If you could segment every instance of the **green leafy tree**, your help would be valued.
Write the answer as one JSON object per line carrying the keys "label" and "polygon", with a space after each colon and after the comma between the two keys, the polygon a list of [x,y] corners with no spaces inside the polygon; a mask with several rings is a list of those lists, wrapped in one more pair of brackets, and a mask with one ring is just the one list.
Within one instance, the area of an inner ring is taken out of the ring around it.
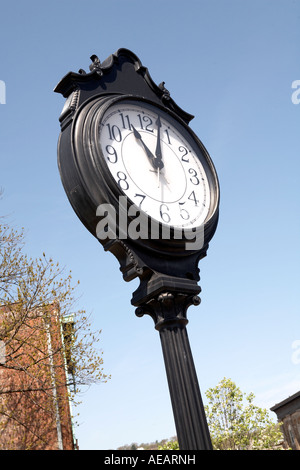
{"label": "green leafy tree", "polygon": [[279,425],[274,423],[270,417],[267,409],[263,409],[257,406],[253,402],[255,397],[253,393],[247,395],[242,392],[231,379],[224,378],[215,388],[210,388],[206,393],[209,403],[206,407],[206,413],[212,441],[214,449],[221,450],[258,450],[279,448],[278,446],[283,439]]}
{"label": "green leafy tree", "polygon": [[[71,273],[65,274],[65,270],[44,254],[38,258],[29,258],[25,252],[24,230],[16,230],[0,221],[0,340],[2,348],[2,361],[0,361],[0,418],[0,449],[25,449],[44,448],[49,440],[45,416],[52,415],[59,405],[63,411],[63,398],[67,389],[71,403],[76,404],[77,393],[93,383],[105,382],[109,377],[104,373],[102,352],[97,346],[101,331],[93,331],[86,312],[76,308],[77,302],[75,295],[77,284],[73,285]],[[54,376],[56,385],[55,396],[58,404],[53,404],[53,386]],[[5,352],[5,360],[3,360],[3,344]]]}
{"label": "green leafy tree", "polygon": [[158,446],[158,450],[179,450],[179,446],[178,441],[174,440],[175,441],[169,441],[163,444]]}

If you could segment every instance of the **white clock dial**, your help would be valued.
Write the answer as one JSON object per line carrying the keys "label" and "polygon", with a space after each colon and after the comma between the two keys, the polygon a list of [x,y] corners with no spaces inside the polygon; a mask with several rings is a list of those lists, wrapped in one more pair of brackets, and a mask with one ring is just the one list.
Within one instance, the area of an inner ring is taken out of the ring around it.
{"label": "white clock dial", "polygon": [[138,101],[119,101],[108,108],[101,121],[99,132],[100,143],[103,156],[113,177],[120,189],[130,200],[149,216],[157,221],[174,227],[185,228],[193,228],[202,225],[209,214],[211,198],[208,178],[201,162],[200,149],[182,125],[158,107]]}

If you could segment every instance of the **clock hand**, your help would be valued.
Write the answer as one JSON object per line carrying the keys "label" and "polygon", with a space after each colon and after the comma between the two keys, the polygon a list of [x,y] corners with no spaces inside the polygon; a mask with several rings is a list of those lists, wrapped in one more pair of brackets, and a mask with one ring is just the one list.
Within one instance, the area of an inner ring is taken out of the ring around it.
{"label": "clock hand", "polygon": [[162,170],[161,173],[159,168],[156,170],[149,170],[152,172],[158,172],[158,178],[160,178],[161,177],[165,184],[169,186],[170,183],[169,182],[166,178]]}
{"label": "clock hand", "polygon": [[155,158],[151,151],[150,150],[147,146],[142,139],[142,137],[140,133],[135,129],[133,125],[131,125],[135,138],[140,141],[141,145],[142,145],[148,157],[153,165],[154,166],[153,162]]}
{"label": "clock hand", "polygon": [[154,168],[162,168],[162,166],[160,166],[160,162],[156,163],[156,158],[144,142],[140,133],[135,129],[133,125],[131,125],[135,138],[140,141],[140,142],[144,149]]}
{"label": "clock hand", "polygon": [[163,162],[162,161],[162,155],[160,137],[160,132],[161,124],[160,117],[159,114],[156,121],[157,129],[157,142],[155,154],[157,158],[157,159],[156,163],[160,163],[157,166],[158,186],[159,188],[160,178],[160,168],[161,170],[164,166]]}
{"label": "clock hand", "polygon": [[162,156],[160,140],[160,131],[161,123],[159,115],[156,122],[157,128],[157,144],[155,153],[156,157],[160,160],[162,160]]}

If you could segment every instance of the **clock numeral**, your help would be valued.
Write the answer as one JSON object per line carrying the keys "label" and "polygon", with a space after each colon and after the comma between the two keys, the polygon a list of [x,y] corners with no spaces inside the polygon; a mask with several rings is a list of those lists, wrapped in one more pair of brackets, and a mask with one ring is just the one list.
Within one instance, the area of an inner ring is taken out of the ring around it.
{"label": "clock numeral", "polygon": [[123,129],[131,129],[131,125],[130,120],[128,115],[125,115],[124,117],[123,113],[120,113],[120,115],[122,122]]}
{"label": "clock numeral", "polygon": [[168,129],[165,129],[164,132],[166,133],[168,141],[168,145],[169,143],[171,146],[171,142],[169,134]]}
{"label": "clock numeral", "polygon": [[110,140],[116,140],[117,142],[121,142],[122,138],[122,135],[120,130],[118,126],[115,125],[111,126],[110,124],[106,124],[107,128],[108,128],[109,136]]}
{"label": "clock numeral", "polygon": [[110,163],[116,163],[118,159],[117,153],[113,146],[109,145],[107,145],[106,148],[106,150],[109,155],[107,158]]}
{"label": "clock numeral", "polygon": [[183,208],[180,207],[181,206],[186,203],[184,201],[183,203],[179,203],[180,212],[180,217],[181,215],[182,219],[187,220],[191,217],[190,216],[187,210]]}
{"label": "clock numeral", "polygon": [[127,175],[121,171],[120,171],[118,172],[117,173],[117,177],[119,178],[118,183],[118,184],[122,190],[127,190],[129,189],[129,185],[127,181]]}
{"label": "clock numeral", "polygon": [[152,126],[153,122],[151,118],[149,116],[145,115],[138,114],[137,116],[138,116],[140,124],[141,129],[151,132],[153,132],[153,129],[149,128]]}
{"label": "clock numeral", "polygon": [[188,199],[194,202],[196,207],[198,207],[198,202],[200,201],[196,199],[196,196],[194,191],[191,191],[193,192],[189,195]]}
{"label": "clock numeral", "polygon": [[180,146],[178,149],[181,153],[185,152],[184,153],[181,158],[182,161],[188,163],[189,163],[189,158],[186,157],[187,153],[188,155],[188,151],[184,146]]}
{"label": "clock numeral", "polygon": [[169,210],[168,206],[165,204],[161,204],[160,207],[160,214],[161,218],[165,223],[169,223],[171,219],[169,214],[167,212],[163,212],[163,210]]}
{"label": "clock numeral", "polygon": [[191,183],[195,185],[198,185],[199,183],[199,179],[198,179],[196,170],[195,170],[191,168],[188,171],[189,173],[193,175],[190,179]]}
{"label": "clock numeral", "polygon": [[135,197],[141,197],[142,199],[139,204],[139,206],[140,208],[143,202],[146,197],[145,195],[139,194],[135,194]]}

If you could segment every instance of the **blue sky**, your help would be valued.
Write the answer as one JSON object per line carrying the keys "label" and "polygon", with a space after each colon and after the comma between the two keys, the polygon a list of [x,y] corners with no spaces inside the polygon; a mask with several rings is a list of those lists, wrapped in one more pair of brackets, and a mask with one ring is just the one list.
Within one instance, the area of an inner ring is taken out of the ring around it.
{"label": "blue sky", "polygon": [[178,105],[195,116],[190,124],[210,153],[218,172],[221,190],[220,221],[206,258],[200,262],[201,306],[188,309],[188,332],[203,399],[207,389],[214,386],[224,377],[229,377],[245,392],[254,392],[257,405],[268,408],[300,389],[299,316],[299,195],[300,105],[292,103],[292,82],[300,79],[300,0],[152,0],[148,2],[141,0],[89,0],[13,1],[1,2],[0,59],[0,80],[5,83],[5,104],[0,104],[0,186],[5,190],[0,209],[13,225],[25,228],[28,254],[38,256],[44,251],[72,271],[74,280],[80,279],[79,304],[92,314],[93,327],[102,329],[101,346],[104,352],[104,369],[113,376],[109,383],[92,387],[82,396],[76,433],[81,449],[113,449],[125,444],[155,441],[176,435],[159,338],[150,317],[137,318],[129,300],[138,282],[124,283],[117,262],[87,231],[73,212],[62,187],[56,161],[57,141],[60,129],[58,118],[64,103],[63,97],[52,90],[66,73],[88,68],[93,53],[103,60],[122,46],[129,49],[138,56],[157,84],[163,81]]}

